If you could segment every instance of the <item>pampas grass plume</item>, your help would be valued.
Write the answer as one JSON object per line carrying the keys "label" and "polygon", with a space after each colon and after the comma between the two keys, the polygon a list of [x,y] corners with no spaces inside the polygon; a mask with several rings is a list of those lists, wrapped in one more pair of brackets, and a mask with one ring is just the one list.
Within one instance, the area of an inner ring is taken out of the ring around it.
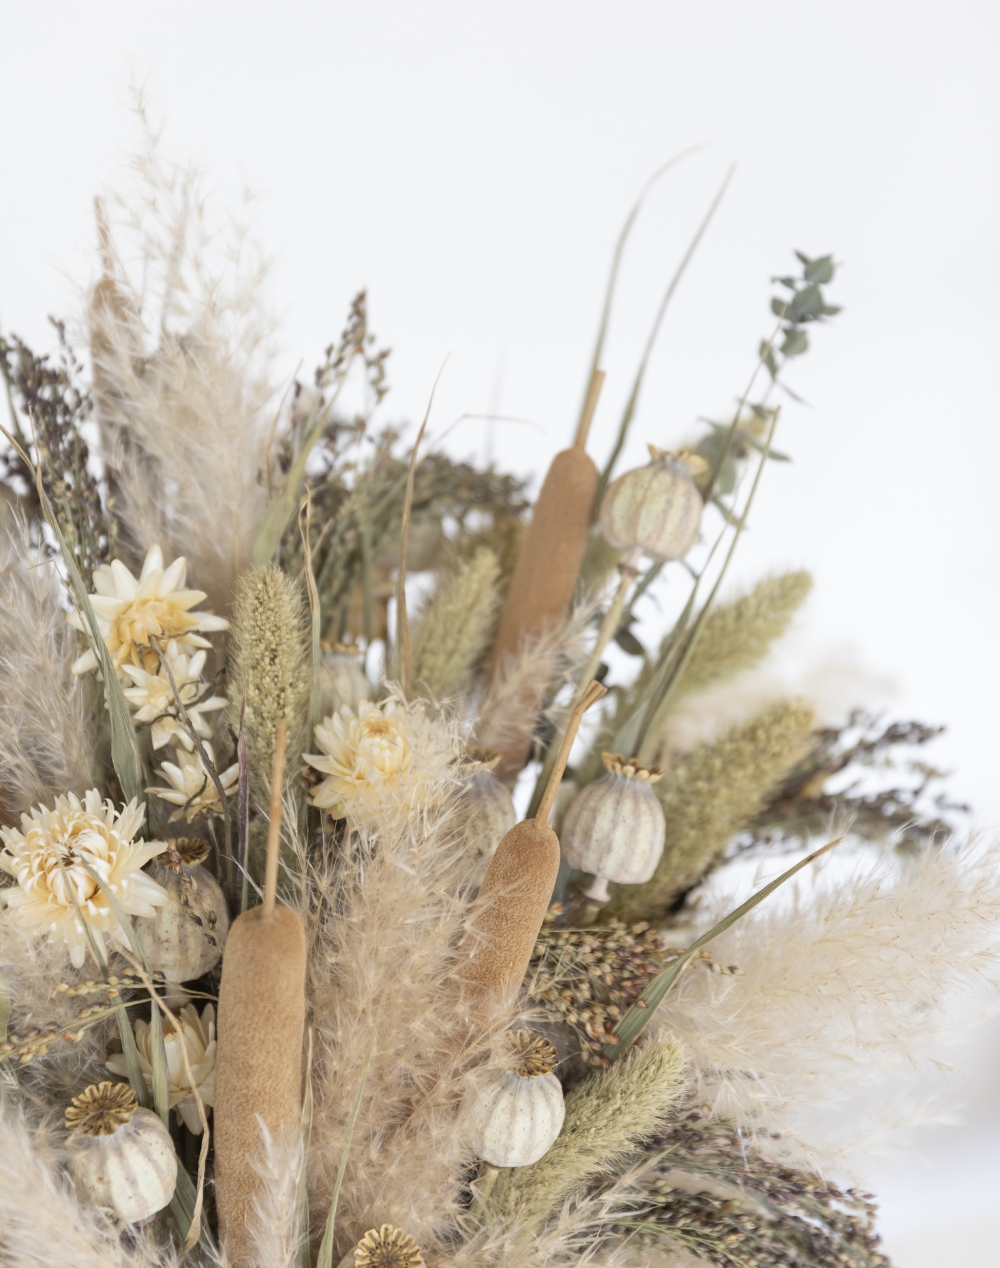
{"label": "pampas grass plume", "polygon": [[490,642],[500,601],[498,590],[499,567],[496,555],[488,549],[482,548],[446,572],[425,609],[413,636],[413,681],[421,693],[438,700],[457,695],[468,686],[475,668]]}
{"label": "pampas grass plume", "polygon": [[655,788],[666,817],[666,848],[652,880],[642,885],[611,886],[612,899],[609,910],[624,921],[662,917],[678,896],[699,880],[720,856],[730,838],[759,811],[767,794],[808,751],[816,721],[812,709],[798,701],[777,702],[750,720],[732,728],[713,743],[699,745],[692,752],[681,754]]}
{"label": "pampas grass plume", "polygon": [[653,1134],[683,1094],[685,1055],[681,1044],[669,1037],[639,1048],[601,1073],[594,1075],[567,1096],[564,1127],[552,1147],[536,1164],[502,1172],[493,1189],[489,1205],[498,1213],[515,1216],[527,1234],[544,1219],[552,1209],[584,1182],[611,1171],[640,1141]]}

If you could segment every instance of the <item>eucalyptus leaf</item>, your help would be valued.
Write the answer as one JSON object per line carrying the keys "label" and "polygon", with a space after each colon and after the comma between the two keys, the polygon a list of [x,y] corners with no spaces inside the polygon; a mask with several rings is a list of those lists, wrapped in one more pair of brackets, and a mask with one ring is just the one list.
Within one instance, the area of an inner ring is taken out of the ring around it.
{"label": "eucalyptus leaf", "polygon": [[807,332],[796,329],[788,332],[779,350],[787,357],[793,357],[801,355],[808,350],[809,342]]}
{"label": "eucalyptus leaf", "polygon": [[803,278],[808,282],[822,285],[829,283],[833,279],[835,268],[832,254],[811,260],[804,265]]}

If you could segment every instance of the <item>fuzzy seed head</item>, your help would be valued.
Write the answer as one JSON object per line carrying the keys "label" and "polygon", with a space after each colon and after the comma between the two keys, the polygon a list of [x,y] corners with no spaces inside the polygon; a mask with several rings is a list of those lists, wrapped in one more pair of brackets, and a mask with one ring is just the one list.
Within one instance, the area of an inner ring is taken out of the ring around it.
{"label": "fuzzy seed head", "polygon": [[506,1070],[521,1079],[533,1079],[552,1072],[558,1059],[555,1047],[544,1037],[528,1030],[520,1029],[510,1037],[510,1047]]}

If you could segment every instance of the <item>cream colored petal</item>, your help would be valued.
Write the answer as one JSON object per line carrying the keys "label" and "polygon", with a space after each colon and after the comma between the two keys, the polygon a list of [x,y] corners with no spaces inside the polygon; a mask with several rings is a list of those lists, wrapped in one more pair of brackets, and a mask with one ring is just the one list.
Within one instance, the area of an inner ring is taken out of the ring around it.
{"label": "cream colored petal", "polygon": [[159,581],[157,592],[160,597],[164,597],[182,589],[186,576],[186,558],[182,556],[176,559],[163,573]]}
{"label": "cream colored petal", "polygon": [[[113,560],[110,566],[115,588],[114,592],[119,600],[130,600],[135,597],[140,584],[120,560]],[[142,574],[145,576],[145,567]]]}
{"label": "cream colored petal", "polygon": [[97,657],[92,649],[88,649],[71,665],[71,672],[74,676],[94,671],[98,668],[98,661]]}
{"label": "cream colored petal", "polygon": [[144,579],[153,569],[163,569],[163,560],[162,551],[158,544],[153,544],[148,549],[142,568],[140,579]]}

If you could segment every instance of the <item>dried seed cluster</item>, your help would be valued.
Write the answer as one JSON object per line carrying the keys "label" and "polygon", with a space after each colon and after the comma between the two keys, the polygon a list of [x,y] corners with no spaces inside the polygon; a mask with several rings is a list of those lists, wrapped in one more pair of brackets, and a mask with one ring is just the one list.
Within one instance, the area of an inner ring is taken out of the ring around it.
{"label": "dried seed cluster", "polygon": [[558,1060],[556,1049],[547,1039],[533,1032],[521,1029],[513,1033],[510,1038],[510,1050],[507,1067],[509,1073],[523,1079],[533,1079],[552,1072]]}
{"label": "dried seed cluster", "polygon": [[107,1081],[96,1085],[91,1085],[80,1095],[72,1100],[65,1112],[65,1124],[69,1130],[92,1136],[109,1135],[130,1121],[137,1108],[137,1102],[134,1093],[128,1084]]}
{"label": "dried seed cluster", "polygon": [[609,773],[635,779],[652,784],[663,778],[664,771],[658,766],[648,768],[641,766],[634,757],[627,758],[622,754],[603,752],[602,761],[605,768]]}
{"label": "dried seed cluster", "polygon": [[355,1268],[424,1268],[424,1261],[419,1247],[411,1236],[384,1223],[379,1230],[369,1230],[354,1251]]}
{"label": "dried seed cluster", "polygon": [[[588,1065],[607,1066],[602,1048],[618,1041],[612,1031],[628,1009],[638,1003],[648,984],[680,950],[667,945],[664,935],[644,921],[629,926],[619,921],[588,929],[554,927],[553,923],[563,912],[554,906],[536,944],[531,966],[535,978],[532,994],[549,1020],[569,1027],[580,1041],[582,1058]],[[708,951],[702,951],[695,959],[710,971],[725,975],[738,975],[739,967],[714,963]]]}
{"label": "dried seed cluster", "polygon": [[180,873],[183,867],[192,867],[202,863],[208,858],[211,847],[208,841],[199,837],[189,838],[171,838],[167,841],[168,848],[156,857],[154,862],[161,866],[169,868],[176,873]]}

